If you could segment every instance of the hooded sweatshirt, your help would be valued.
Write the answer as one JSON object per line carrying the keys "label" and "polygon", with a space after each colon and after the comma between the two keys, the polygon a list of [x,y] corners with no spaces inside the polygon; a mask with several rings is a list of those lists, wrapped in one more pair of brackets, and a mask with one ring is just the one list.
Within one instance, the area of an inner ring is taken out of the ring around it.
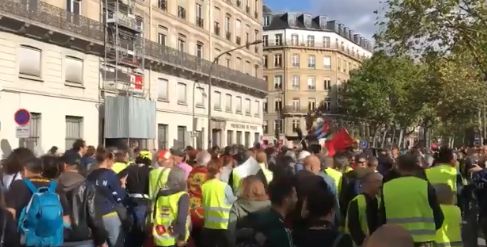
{"label": "hooded sweatshirt", "polygon": [[[232,242],[242,238],[246,238],[248,236],[245,236],[248,231],[238,231],[239,229],[248,228],[254,228],[252,221],[248,219],[247,215],[257,212],[264,211],[270,209],[271,204],[269,200],[255,201],[257,200],[247,200],[240,197],[234,204],[230,212],[230,216],[228,230],[229,238]],[[232,243],[233,247],[237,243]]]}

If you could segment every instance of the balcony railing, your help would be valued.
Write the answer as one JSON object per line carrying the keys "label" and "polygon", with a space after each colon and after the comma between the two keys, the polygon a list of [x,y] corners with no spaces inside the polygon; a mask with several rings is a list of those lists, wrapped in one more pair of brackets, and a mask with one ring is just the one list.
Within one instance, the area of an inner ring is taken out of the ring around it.
{"label": "balcony railing", "polygon": [[[77,16],[73,19],[73,15],[63,9],[57,7],[46,3],[33,0],[29,1],[19,0],[0,0],[0,15],[9,18],[27,22],[32,26],[37,26],[46,30],[50,30],[68,35],[75,35],[79,38],[86,39],[93,41],[95,45],[103,44],[104,38],[104,25],[97,21],[81,16]],[[172,48],[163,46],[153,41],[145,40],[143,57],[147,60],[158,61],[171,66],[192,71],[206,75],[210,73],[211,62],[186,53],[184,53]],[[215,79],[223,80],[239,84],[243,86],[255,89],[261,92],[267,91],[267,85],[263,80],[217,64],[213,66],[212,74]]]}
{"label": "balcony railing", "polygon": [[110,23],[116,23],[131,30],[134,30],[138,32],[142,32],[140,27],[137,23],[135,16],[133,17],[132,17],[120,12],[108,12],[108,17],[107,22]]}

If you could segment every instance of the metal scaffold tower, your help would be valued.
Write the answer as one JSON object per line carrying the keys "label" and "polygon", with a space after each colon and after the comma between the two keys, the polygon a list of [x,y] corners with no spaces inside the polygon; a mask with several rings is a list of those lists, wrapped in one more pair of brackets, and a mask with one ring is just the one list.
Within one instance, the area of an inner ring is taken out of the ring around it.
{"label": "metal scaffold tower", "polygon": [[135,0],[104,0],[103,12],[105,27],[105,58],[102,64],[102,69],[104,80],[104,90],[115,91],[118,95],[133,96],[140,96],[144,97],[146,93],[144,85],[144,40],[142,30],[142,21],[137,19],[135,15]]}

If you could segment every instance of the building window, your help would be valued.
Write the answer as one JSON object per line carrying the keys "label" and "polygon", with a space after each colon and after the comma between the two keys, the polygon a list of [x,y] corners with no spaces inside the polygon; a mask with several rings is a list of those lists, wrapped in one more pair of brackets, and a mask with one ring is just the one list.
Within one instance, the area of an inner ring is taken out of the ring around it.
{"label": "building window", "polygon": [[264,100],[263,105],[263,112],[266,113],[268,112],[268,104],[267,100],[268,99]]}
{"label": "building window", "polygon": [[158,0],[158,8],[165,11],[167,10],[167,0]]}
{"label": "building window", "polygon": [[66,129],[65,146],[65,150],[66,150],[70,149],[75,141],[82,138],[82,132],[83,118],[81,117],[71,116],[67,116],[65,117]]}
{"label": "building window", "polygon": [[277,75],[275,76],[274,77],[274,89],[282,89],[282,75]]}
{"label": "building window", "polygon": [[261,110],[260,106],[260,102],[257,100],[255,100],[254,103],[254,107],[253,107],[255,110],[254,117],[259,117],[260,115],[260,110]]}
{"label": "building window", "polygon": [[235,26],[236,26],[236,42],[239,46],[241,43],[241,37],[239,36],[241,33],[241,20],[237,19],[236,22]]}
{"label": "building window", "polygon": [[185,52],[186,37],[185,35],[179,34],[177,47],[180,52]]}
{"label": "building window", "polygon": [[186,126],[178,126],[177,129],[177,144],[175,146],[182,148],[186,147],[186,136],[187,132],[186,130]]}
{"label": "building window", "polygon": [[310,47],[314,47],[315,45],[315,37],[312,35],[308,35],[307,40],[307,46]]}
{"label": "building window", "polygon": [[300,109],[299,110],[300,106],[300,99],[298,98],[293,98],[292,103],[291,101],[292,105],[292,109],[294,112],[298,112]]}
{"label": "building window", "polygon": [[203,17],[202,5],[197,3],[196,6],[195,10],[196,14],[196,22],[197,26],[202,27],[204,26],[204,21],[202,15]]}
{"label": "building window", "polygon": [[331,80],[327,79],[325,80],[324,81],[324,90],[330,90],[331,88]]}
{"label": "building window", "polygon": [[314,77],[308,77],[308,90],[315,90],[316,88],[316,80],[315,82],[316,78]]}
{"label": "building window", "polygon": [[291,88],[297,90],[299,90],[300,86],[300,76],[298,75],[293,75],[292,80],[292,84]]}
{"label": "building window", "polygon": [[298,46],[299,44],[299,36],[297,34],[293,34],[291,37],[291,44],[294,46]]}
{"label": "building window", "polygon": [[[143,21],[143,17],[139,16],[136,16],[136,20],[137,26],[140,30],[143,30],[144,26]],[[141,36],[143,36],[143,33],[141,33]]]}
{"label": "building window", "polygon": [[200,108],[204,108],[205,96],[204,88],[198,87],[196,88],[195,101],[196,107]]}
{"label": "building window", "polygon": [[239,114],[243,113],[242,112],[242,98],[241,96],[237,96],[236,99],[236,112]]}
{"label": "building window", "polygon": [[33,152],[35,148],[40,145],[41,131],[41,114],[39,113],[31,113],[31,119],[29,123],[30,129],[29,137],[27,138],[20,138],[19,141],[19,147],[24,147],[29,149]]}
{"label": "building window", "polygon": [[65,60],[66,65],[65,68],[65,81],[68,82],[72,83],[81,84],[83,83],[83,60],[80,59],[75,57],[67,56]]}
{"label": "building window", "polygon": [[158,124],[158,148],[161,149],[167,149],[168,147],[168,125],[164,124]]}
{"label": "building window", "polygon": [[275,98],[275,112],[280,112],[282,109],[282,102],[281,98],[277,98],[276,100]]}
{"label": "building window", "polygon": [[236,134],[237,139],[237,143],[238,145],[242,145],[242,133],[241,131],[237,131]]}
{"label": "building window", "polygon": [[326,98],[324,102],[325,110],[326,111],[330,111],[331,109],[331,100],[330,98]]}
{"label": "building window", "polygon": [[33,47],[27,46],[23,46],[23,44],[20,48],[19,55],[19,73],[22,75],[32,76],[41,78],[41,50]]}
{"label": "building window", "polygon": [[221,92],[215,91],[214,98],[214,110],[221,111],[222,107],[221,109]]}
{"label": "building window", "polygon": [[308,68],[316,68],[316,59],[315,55],[309,55],[308,60]]}
{"label": "building window", "polygon": [[71,13],[79,15],[81,14],[80,9],[81,11],[80,4],[80,0],[67,0],[67,11]]}
{"label": "building window", "polygon": [[245,99],[245,111],[246,115],[250,116],[251,114],[251,100],[249,99]]}
{"label": "building window", "polygon": [[265,55],[263,57],[263,62],[264,68],[268,68],[268,57],[269,56]]}
{"label": "building window", "polygon": [[298,54],[293,54],[292,57],[292,66],[295,67],[299,67],[300,65],[300,55]]}
{"label": "building window", "polygon": [[268,40],[268,35],[263,35],[263,40],[262,38],[263,42],[263,46],[266,47],[267,47],[269,43]]}
{"label": "building window", "polygon": [[[254,35],[254,41],[260,40],[259,39],[259,32],[260,31],[256,30],[254,32],[255,37]],[[257,53],[259,52],[259,45],[254,45],[254,52]]]}
{"label": "building window", "polygon": [[275,54],[274,57],[274,66],[277,67],[281,67],[282,65],[282,54]]}
{"label": "building window", "polygon": [[280,120],[275,120],[274,123],[274,129],[277,134],[283,133],[282,132],[282,124],[281,126],[282,121]]}
{"label": "building window", "polygon": [[233,131],[231,130],[227,130],[227,146],[233,145],[234,144],[233,141]]}
{"label": "building window", "polygon": [[254,132],[254,143],[259,143],[260,141],[260,133],[256,132],[255,134]]}
{"label": "building window", "polygon": [[168,99],[168,80],[161,78],[159,78],[158,81],[158,100],[165,101],[169,100]]}
{"label": "building window", "polygon": [[275,45],[278,46],[282,46],[282,34],[276,34],[275,37]]}
{"label": "building window", "polygon": [[219,22],[215,21],[214,24],[214,32],[218,37],[220,34],[220,26]]}
{"label": "building window", "polygon": [[325,56],[323,60],[324,68],[330,70],[331,68],[331,57],[329,56]]}
{"label": "building window", "polygon": [[201,59],[202,57],[203,59],[203,43],[198,41],[196,45],[196,56]]}
{"label": "building window", "polygon": [[325,37],[327,36],[323,37],[323,47],[326,48],[330,48],[330,37]]}
{"label": "building window", "polygon": [[186,11],[184,7],[180,6],[178,6],[178,17],[182,19],[186,19]]}
{"label": "building window", "polygon": [[246,148],[250,147],[250,132],[245,132],[245,147],[248,147]]}
{"label": "building window", "polygon": [[182,83],[178,83],[177,86],[177,103],[179,104],[186,105],[187,101],[186,84]]}
{"label": "building window", "polygon": [[225,104],[225,108],[226,112],[232,112],[232,95],[228,94],[226,94]]}
{"label": "building window", "polygon": [[310,111],[314,111],[316,108],[316,99],[314,98],[309,98],[308,101],[308,110]]}
{"label": "building window", "polygon": [[231,15],[226,15],[225,18],[224,26],[226,35],[226,39],[229,40],[231,40],[231,36],[232,37],[230,25],[231,25]]}
{"label": "building window", "polygon": [[264,121],[263,124],[263,132],[264,134],[268,134],[268,121]]}
{"label": "building window", "polygon": [[292,121],[292,125],[293,131],[295,131],[299,129],[300,129],[300,120],[298,119],[293,119]]}
{"label": "building window", "polygon": [[266,27],[270,25],[271,21],[271,16],[267,15],[268,16],[264,16],[264,26],[266,26]]}

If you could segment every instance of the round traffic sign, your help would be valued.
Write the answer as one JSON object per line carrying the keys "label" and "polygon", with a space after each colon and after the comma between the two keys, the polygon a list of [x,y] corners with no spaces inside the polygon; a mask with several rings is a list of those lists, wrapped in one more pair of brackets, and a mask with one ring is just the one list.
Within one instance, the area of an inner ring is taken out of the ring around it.
{"label": "round traffic sign", "polygon": [[25,126],[26,125],[30,122],[31,116],[30,112],[25,109],[20,109],[16,111],[14,115],[14,119],[17,124],[21,126]]}

